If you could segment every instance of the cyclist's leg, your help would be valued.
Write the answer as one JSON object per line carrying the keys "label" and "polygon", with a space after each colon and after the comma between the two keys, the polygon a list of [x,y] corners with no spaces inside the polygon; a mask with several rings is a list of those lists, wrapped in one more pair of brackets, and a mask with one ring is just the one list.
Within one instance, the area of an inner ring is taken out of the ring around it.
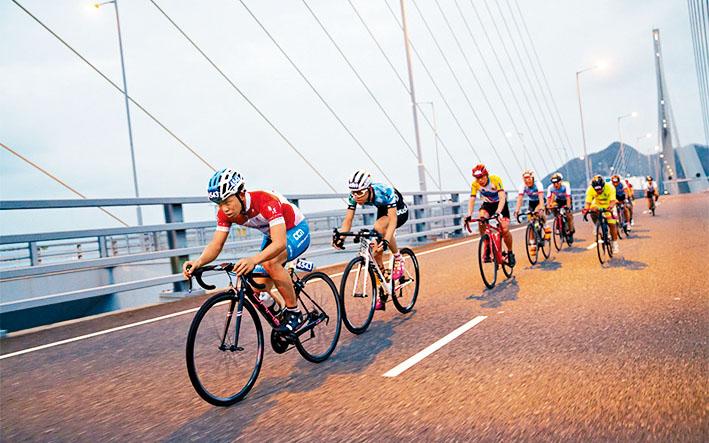
{"label": "cyclist's leg", "polygon": [[310,243],[310,237],[309,228],[305,220],[298,224],[286,232],[287,241],[286,250],[282,252],[277,256],[267,261],[262,264],[264,269],[268,274],[286,303],[286,307],[293,308],[297,307],[297,302],[291,278],[287,270],[283,265],[287,262],[293,260],[302,254],[308,247]]}
{"label": "cyclist's leg", "polygon": [[[397,229],[399,228],[407,222],[409,214],[407,205],[404,204],[403,206],[397,208]],[[391,252],[395,255],[399,253],[399,249],[394,234],[390,243],[389,244],[389,248]]]}
{"label": "cyclist's leg", "polygon": [[509,216],[510,218],[509,210],[507,205],[505,205],[501,213],[502,217],[499,220],[501,231],[502,237],[505,242],[507,246],[509,251],[512,251],[512,235],[509,229]]}
{"label": "cyclist's leg", "polygon": [[[496,210],[491,207],[490,203],[485,202],[480,206],[479,213],[479,217],[483,217],[488,218]],[[485,229],[483,224],[479,223],[478,225],[480,234],[481,236],[485,234]],[[497,205],[497,203],[494,204]]]}
{"label": "cyclist's leg", "polygon": [[[607,219],[613,242],[618,240],[618,236],[616,218],[616,217],[611,210],[611,212],[607,212],[603,215],[607,217]],[[602,208],[605,209],[607,208]]]}
{"label": "cyclist's leg", "polygon": [[[378,217],[374,224],[374,229],[383,234],[386,232],[389,222],[388,216],[384,212],[384,215],[380,217],[381,211],[377,214]],[[376,262],[381,269],[384,269],[383,260],[383,252],[381,251],[374,250],[373,256]],[[395,243],[393,247],[396,247]],[[391,242],[390,246],[391,248]]]}

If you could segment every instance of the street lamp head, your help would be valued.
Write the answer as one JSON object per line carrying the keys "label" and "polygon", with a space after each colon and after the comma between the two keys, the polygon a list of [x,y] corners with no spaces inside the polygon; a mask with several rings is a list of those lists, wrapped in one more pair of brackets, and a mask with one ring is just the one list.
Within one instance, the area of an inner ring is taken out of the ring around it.
{"label": "street lamp head", "polygon": [[598,61],[595,66],[595,69],[600,70],[604,70],[607,66],[607,62],[603,60],[599,61]]}
{"label": "street lamp head", "polygon": [[580,156],[579,159],[580,160],[582,160],[583,161],[585,157],[584,156]]}
{"label": "street lamp head", "polygon": [[631,114],[632,117],[637,117],[638,113],[639,112],[633,111]]}

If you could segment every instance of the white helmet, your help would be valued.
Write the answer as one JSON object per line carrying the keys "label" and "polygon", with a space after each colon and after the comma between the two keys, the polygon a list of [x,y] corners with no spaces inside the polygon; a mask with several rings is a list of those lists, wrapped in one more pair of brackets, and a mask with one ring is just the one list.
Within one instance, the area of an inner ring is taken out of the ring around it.
{"label": "white helmet", "polygon": [[245,189],[245,181],[243,177],[238,171],[231,169],[224,169],[215,173],[211,178],[208,185],[208,196],[211,201],[218,203],[232,195],[236,195]]}
{"label": "white helmet", "polygon": [[348,186],[351,191],[360,191],[366,189],[370,186],[372,182],[371,175],[367,171],[363,170],[358,170],[349,178],[348,182]]}

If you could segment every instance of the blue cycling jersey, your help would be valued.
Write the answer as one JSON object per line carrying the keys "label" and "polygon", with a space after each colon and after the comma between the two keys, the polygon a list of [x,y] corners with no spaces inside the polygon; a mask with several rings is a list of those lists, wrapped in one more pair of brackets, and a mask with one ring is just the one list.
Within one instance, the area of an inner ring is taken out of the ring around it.
{"label": "blue cycling jersey", "polygon": [[526,195],[530,201],[539,202],[539,192],[543,193],[543,191],[536,181],[531,187],[527,187],[525,183],[522,183],[519,188],[519,196]]}
{"label": "blue cycling jersey", "polygon": [[[382,183],[372,183],[371,186],[374,195],[371,200],[363,204],[363,206],[374,206],[378,208],[396,208],[399,200],[399,196],[393,187],[387,185]],[[352,193],[349,194],[348,209],[356,209],[357,203]]]}
{"label": "blue cycling jersey", "polygon": [[619,184],[613,184],[616,190],[616,197],[625,197],[625,190],[623,185],[621,181]]}

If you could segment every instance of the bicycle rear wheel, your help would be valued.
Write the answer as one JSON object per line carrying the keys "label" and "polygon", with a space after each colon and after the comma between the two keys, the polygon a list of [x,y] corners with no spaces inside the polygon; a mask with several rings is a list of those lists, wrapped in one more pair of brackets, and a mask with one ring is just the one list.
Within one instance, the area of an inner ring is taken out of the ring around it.
{"label": "bicycle rear wheel", "polygon": [[[263,359],[263,332],[259,317],[251,304],[244,301],[242,315],[233,315],[238,305],[238,298],[231,292],[218,294],[207,300],[194,317],[188,333],[186,345],[186,363],[190,380],[197,393],[208,403],[218,406],[228,406],[241,400],[250,391],[258,377]],[[238,336],[236,336],[236,323],[240,318]]]}
{"label": "bicycle rear wheel", "polygon": [[366,330],[370,323],[373,317],[376,300],[376,282],[374,274],[371,269],[365,269],[365,259],[359,256],[349,262],[343,274],[340,287],[340,294],[342,305],[342,319],[345,326],[351,333],[360,334]]}
{"label": "bicycle rear wheel", "polygon": [[[478,251],[479,267],[483,281],[486,287],[491,289],[495,286],[497,277],[498,265],[496,257],[494,253],[490,238],[488,234],[484,234],[480,239]],[[485,260],[487,254],[488,261]]]}
{"label": "bicycle rear wheel", "polygon": [[[532,224],[528,224],[526,229],[525,236],[526,251],[528,259],[531,265],[536,264],[538,259],[538,251],[539,247],[536,234]],[[532,253],[532,247],[535,250]]]}
{"label": "bicycle rear wheel", "polygon": [[402,275],[397,281],[392,280],[392,300],[397,310],[403,313],[407,313],[411,311],[416,301],[419,288],[419,267],[418,262],[412,250],[408,248],[401,248],[400,253],[404,262],[404,270]]}
{"label": "bicycle rear wheel", "polygon": [[509,262],[509,254],[510,252],[503,238],[500,242],[501,253],[502,259],[501,267],[504,274],[508,278],[512,276],[514,268],[508,264]]}
{"label": "bicycle rear wheel", "polygon": [[336,287],[329,276],[321,272],[315,272],[306,276],[301,280],[304,286],[298,296],[299,306],[307,321],[305,328],[313,325],[311,329],[299,334],[295,344],[299,352],[306,360],[316,363],[326,360],[335,349],[340,334],[341,324],[341,308],[339,295]]}
{"label": "bicycle rear wheel", "polygon": [[[601,264],[605,262],[607,258],[607,251],[606,239],[603,232],[602,224],[599,220],[596,227],[596,246],[598,258]],[[602,213],[597,216],[602,217]]]}
{"label": "bicycle rear wheel", "polygon": [[545,239],[545,229],[543,225],[537,233],[539,247],[538,245],[538,251],[540,247],[545,258],[549,258],[552,249],[551,244],[551,239]]}

